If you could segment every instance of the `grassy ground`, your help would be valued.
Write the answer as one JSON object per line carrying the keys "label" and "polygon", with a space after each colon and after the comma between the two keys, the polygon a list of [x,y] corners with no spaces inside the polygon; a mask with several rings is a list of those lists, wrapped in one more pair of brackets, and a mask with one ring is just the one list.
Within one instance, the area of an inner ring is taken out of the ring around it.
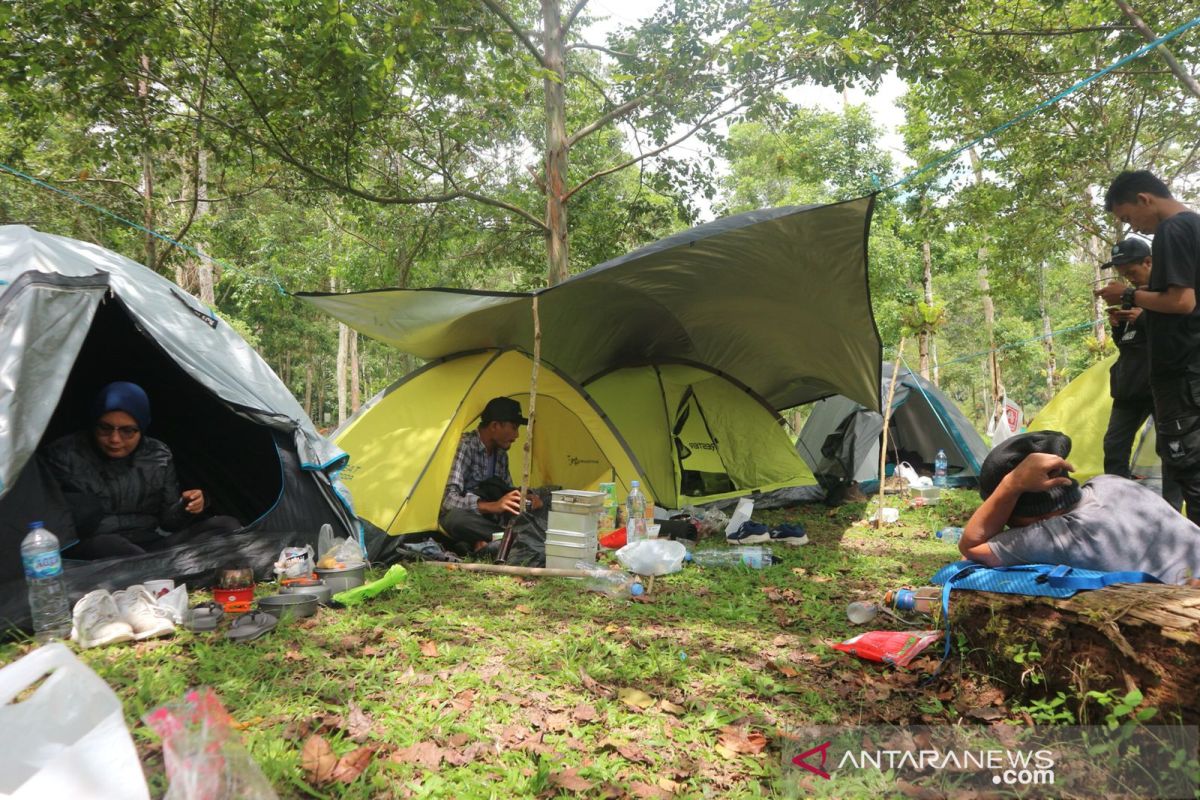
{"label": "grassy ground", "polygon": [[[161,746],[139,717],[196,685],[212,686],[234,718],[244,743],[281,797],[387,798],[392,797],[497,798],[554,796],[747,798],[784,796],[786,731],[799,724],[938,723],[1002,718],[1011,714],[1005,694],[956,666],[930,687],[918,687],[915,673],[861,662],[829,647],[859,631],[846,621],[845,604],[901,586],[923,584],[958,552],[932,537],[934,529],[963,522],[978,500],[969,492],[950,492],[939,506],[904,511],[900,525],[879,531],[857,524],[865,512],[861,504],[830,510],[820,506],[756,514],[759,521],[801,520],[808,528],[811,544],[781,552],[785,563],[763,570],[689,568],[660,580],[648,602],[623,602],[583,592],[570,580],[531,580],[447,571],[423,565],[410,568],[408,585],[352,610],[322,609],[317,617],[279,629],[254,643],[231,643],[218,634],[178,633],[175,638],[87,651],[82,656],[119,694],[156,797],[166,789]],[[29,644],[0,646],[0,664],[31,650]],[[917,671],[937,663],[933,655],[913,664]]]}

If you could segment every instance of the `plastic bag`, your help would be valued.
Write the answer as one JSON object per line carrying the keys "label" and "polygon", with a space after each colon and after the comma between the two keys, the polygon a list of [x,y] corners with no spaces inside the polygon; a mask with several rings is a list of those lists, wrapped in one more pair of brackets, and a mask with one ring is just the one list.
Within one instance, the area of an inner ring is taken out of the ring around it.
{"label": "plastic bag", "polygon": [[321,555],[317,562],[316,567],[324,569],[340,569],[362,565],[365,561],[365,556],[358,541],[351,538],[345,539],[332,537],[332,527],[326,524],[321,527],[319,538],[319,547],[318,551]]}
{"label": "plastic bag", "polygon": [[189,691],[179,700],[149,712],[142,720],[162,738],[165,767],[170,784],[163,800],[277,800],[277,796],[267,780],[240,742],[232,726],[232,719],[210,687],[201,687]]}
{"label": "plastic bag", "polygon": [[833,649],[848,653],[863,659],[876,662],[893,664],[899,667],[905,667],[922,651],[942,637],[942,631],[870,631],[856,636],[843,642],[833,645]]}
{"label": "plastic bag", "polygon": [[[6,745],[0,749],[0,796],[26,799],[98,797],[148,800],[149,793],[134,744],[124,721],[121,703],[110,687],[62,644],[52,643],[40,648],[0,670],[0,730],[5,732]],[[13,699],[49,675],[25,700],[13,703]]]}
{"label": "plastic bag", "polygon": [[626,545],[617,551],[615,555],[619,562],[633,573],[645,576],[654,576],[670,574],[680,570],[687,551],[682,543],[675,541],[655,539],[634,542]]}
{"label": "plastic bag", "polygon": [[754,504],[754,500],[750,498],[742,498],[738,500],[737,505],[724,530],[726,536],[737,532],[744,523],[751,520]]}
{"label": "plastic bag", "polygon": [[313,574],[314,562],[314,551],[310,544],[303,547],[287,547],[283,549],[278,560],[274,563],[274,571],[279,578],[292,578],[308,576]]}

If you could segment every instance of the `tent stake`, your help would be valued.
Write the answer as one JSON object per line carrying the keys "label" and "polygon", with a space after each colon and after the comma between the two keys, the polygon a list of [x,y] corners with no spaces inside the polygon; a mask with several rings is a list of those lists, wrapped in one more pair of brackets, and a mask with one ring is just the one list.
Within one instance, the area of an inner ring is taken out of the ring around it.
{"label": "tent stake", "polygon": [[533,294],[532,301],[533,347],[527,432],[523,450],[524,460],[520,487],[521,513],[512,517],[507,524],[497,557],[497,562],[503,563],[507,560],[515,538],[514,533],[515,524],[526,514],[529,479],[531,468],[531,454],[534,434],[537,385],[540,363],[540,351],[541,333],[538,306],[538,294]]}
{"label": "tent stake", "polygon": [[886,400],[883,410],[883,428],[880,455],[879,478],[879,498],[875,526],[878,529],[883,527],[883,512],[885,497],[886,460],[890,419],[895,387],[903,358],[902,354],[906,339],[902,337],[897,348],[898,356],[894,365]]}

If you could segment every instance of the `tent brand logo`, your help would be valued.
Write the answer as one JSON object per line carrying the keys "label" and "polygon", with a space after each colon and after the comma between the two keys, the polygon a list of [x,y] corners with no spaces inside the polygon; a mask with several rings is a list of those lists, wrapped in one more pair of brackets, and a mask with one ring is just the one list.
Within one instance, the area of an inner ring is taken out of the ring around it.
{"label": "tent brand logo", "polygon": [[600,463],[598,459],[583,459],[569,454],[566,456],[568,463],[572,466],[577,466],[581,464],[598,464]]}
{"label": "tent brand logo", "polygon": [[[831,740],[792,757],[792,764],[807,770],[827,780],[831,780],[831,775],[824,769],[828,755],[828,750],[831,745]],[[819,752],[820,756],[820,762],[819,766],[815,766],[807,761],[807,758]]]}
{"label": "tent brand logo", "polygon": [[705,450],[716,451],[718,448],[716,442],[710,441],[708,442],[696,442],[688,443],[687,447],[693,450]]}
{"label": "tent brand logo", "polygon": [[193,307],[185,298],[173,289],[170,293],[191,313],[215,331],[218,321],[216,317]]}

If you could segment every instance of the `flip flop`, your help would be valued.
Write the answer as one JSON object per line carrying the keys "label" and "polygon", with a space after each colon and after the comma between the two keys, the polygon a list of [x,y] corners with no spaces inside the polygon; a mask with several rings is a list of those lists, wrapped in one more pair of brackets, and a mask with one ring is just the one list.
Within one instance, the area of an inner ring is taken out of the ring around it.
{"label": "flip flop", "polygon": [[225,612],[220,604],[210,601],[189,610],[184,619],[184,625],[187,629],[197,632],[211,631],[216,629]]}
{"label": "flip flop", "polygon": [[273,616],[261,611],[255,610],[235,620],[226,634],[227,638],[236,641],[252,641],[264,635],[274,629],[277,624],[277,619]]}

